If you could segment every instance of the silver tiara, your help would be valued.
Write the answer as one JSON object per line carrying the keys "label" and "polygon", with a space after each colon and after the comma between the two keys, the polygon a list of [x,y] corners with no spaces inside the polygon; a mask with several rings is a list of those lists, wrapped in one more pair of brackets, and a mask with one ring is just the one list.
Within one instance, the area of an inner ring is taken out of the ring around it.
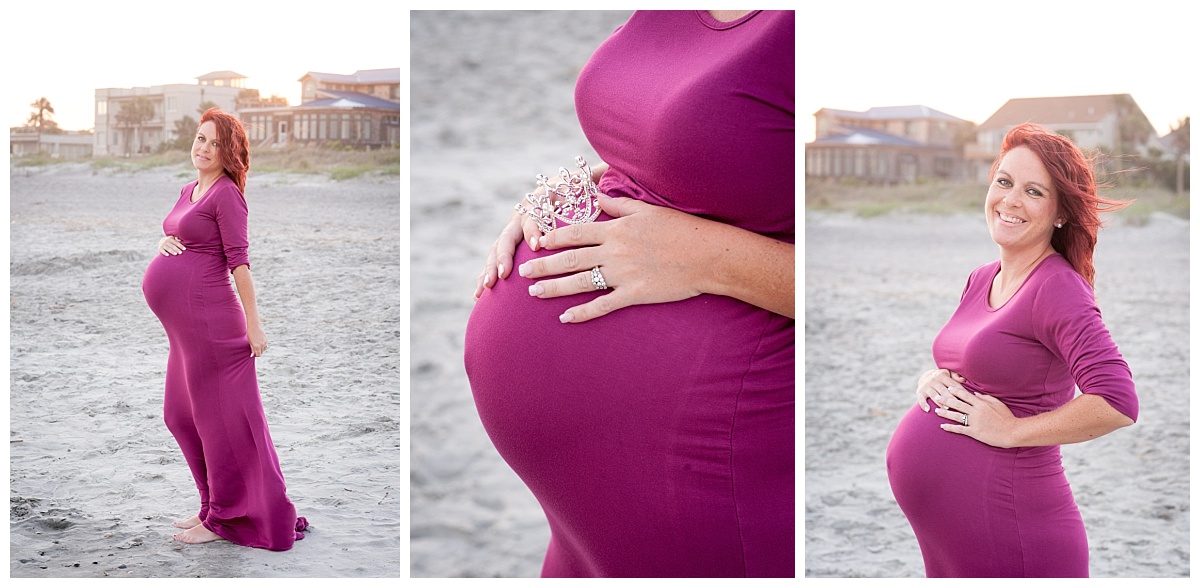
{"label": "silver tiara", "polygon": [[516,205],[516,210],[533,218],[537,223],[542,233],[547,234],[558,226],[557,221],[568,224],[577,224],[593,222],[599,215],[598,190],[591,177],[591,169],[582,156],[577,156],[574,160],[581,173],[574,174],[560,167],[558,181],[552,184],[550,179],[540,174],[536,176],[537,186],[544,189],[540,194],[536,191],[525,196],[525,200],[532,206],[528,209],[520,203]]}

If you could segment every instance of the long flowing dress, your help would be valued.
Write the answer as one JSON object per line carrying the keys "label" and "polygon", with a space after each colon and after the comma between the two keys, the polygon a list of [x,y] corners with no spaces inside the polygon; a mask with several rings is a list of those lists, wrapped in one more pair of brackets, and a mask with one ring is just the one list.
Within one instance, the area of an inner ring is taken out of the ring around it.
{"label": "long flowing dress", "polygon": [[248,265],[247,205],[243,195],[230,178],[222,176],[197,202],[190,201],[195,182],[183,187],[179,200],[163,222],[164,234],[177,236],[187,249],[179,255],[157,255],[147,268],[142,285],[146,301],[164,326],[169,342],[164,401],[164,419],[186,458],[201,498],[199,517],[206,528],[234,544],[280,551],[290,549],[306,524],[289,500],[260,399],[253,355],[248,341],[245,315],[230,281],[230,272],[239,265]]}
{"label": "long flowing dress", "polygon": [[[904,415],[889,444],[886,465],[894,496],[912,526],[921,549],[927,577],[1086,577],[1088,573],[1088,544],[1082,520],[1065,475],[1059,446],[995,448],[969,437],[942,431],[939,425],[950,421],[915,406]],[[1054,254],[1042,261],[1007,302],[993,309],[988,301],[991,285],[1001,266],[997,260],[972,272],[956,311],[932,343],[936,366],[964,375],[966,390],[995,396],[1019,418],[1047,412],[1070,402],[1077,386],[1082,393],[1101,395],[1114,409],[1136,420],[1139,408],[1131,374],[1104,324],[1091,287],[1061,255]]]}
{"label": "long flowing dress", "polygon": [[[468,322],[465,345],[466,366],[480,418],[496,449],[539,500],[552,530],[542,576],[701,577],[795,576],[794,447],[794,320],[728,297],[703,295],[677,302],[627,307],[588,322],[562,325],[557,317],[568,308],[595,298],[599,291],[546,300],[529,296],[531,281],[514,273],[483,293]],[[681,210],[794,243],[794,13],[762,11],[725,24],[702,11],[637,12],[596,50],[576,81],[576,106],[581,125],[596,152],[611,166],[599,183],[599,191]],[[515,263],[555,253],[521,246]]]}

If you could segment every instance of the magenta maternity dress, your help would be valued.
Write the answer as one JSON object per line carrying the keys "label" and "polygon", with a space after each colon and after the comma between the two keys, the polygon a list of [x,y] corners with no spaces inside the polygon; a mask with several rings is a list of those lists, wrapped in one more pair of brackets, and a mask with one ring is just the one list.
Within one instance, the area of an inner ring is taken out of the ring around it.
{"label": "magenta maternity dress", "polygon": [[[481,421],[500,454],[528,486],[543,508],[552,532],[542,576],[795,576],[794,510],[794,320],[728,297],[704,295],[677,302],[628,307],[582,324],[561,324],[557,318],[564,310],[601,295],[596,292],[543,300],[527,294],[531,281],[514,272],[481,296],[468,322],[465,345],[466,366]],[[575,104],[582,128],[601,159],[611,164],[598,189],[612,196],[633,198],[731,224],[783,241],[794,242],[795,215],[794,90],[794,13],[761,11],[731,23],[720,23],[703,11],[637,12],[599,47],[578,76]],[[553,252],[533,252],[523,243],[515,256],[518,264]],[[575,154],[563,153],[564,166]]]}
{"label": "magenta maternity dress", "polygon": [[[939,425],[950,421],[915,406],[905,415],[893,435],[887,451],[887,469],[894,496],[912,526],[921,549],[928,577],[1087,577],[1088,547],[1084,526],[1062,466],[1059,446],[996,448],[965,436],[941,430]],[[956,312],[933,341],[935,365],[964,375],[966,390],[996,396],[1019,418],[1050,411],[1072,400],[1076,385],[1083,393],[1101,395],[1112,407],[1136,421],[1139,406],[1129,370],[1102,321],[1091,287],[1060,254],[1051,255],[1038,265],[1008,302],[993,310],[987,299],[1000,262],[987,264],[972,272]]]}
{"label": "magenta maternity dress", "polygon": [[177,203],[163,222],[164,234],[179,237],[186,249],[181,255],[157,255],[146,270],[142,288],[148,304],[165,328],[169,342],[164,405],[165,422],[181,448],[199,490],[201,502],[199,517],[207,529],[236,544],[279,551],[290,549],[306,524],[289,500],[260,399],[253,355],[249,346],[244,312],[230,281],[230,272],[239,265],[248,265],[247,205],[241,192],[229,177],[223,176],[196,202],[190,200],[195,182],[184,187]]}

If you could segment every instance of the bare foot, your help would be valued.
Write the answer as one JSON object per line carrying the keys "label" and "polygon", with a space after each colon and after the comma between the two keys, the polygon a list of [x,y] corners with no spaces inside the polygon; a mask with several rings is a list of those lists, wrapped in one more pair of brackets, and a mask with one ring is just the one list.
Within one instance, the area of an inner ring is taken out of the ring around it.
{"label": "bare foot", "polygon": [[184,529],[190,529],[201,523],[199,516],[194,516],[189,519],[180,521],[176,521],[172,523],[173,527]]}
{"label": "bare foot", "polygon": [[222,539],[223,538],[209,530],[201,524],[199,524],[181,533],[174,535],[173,538],[178,541],[189,544],[197,544],[210,542]]}

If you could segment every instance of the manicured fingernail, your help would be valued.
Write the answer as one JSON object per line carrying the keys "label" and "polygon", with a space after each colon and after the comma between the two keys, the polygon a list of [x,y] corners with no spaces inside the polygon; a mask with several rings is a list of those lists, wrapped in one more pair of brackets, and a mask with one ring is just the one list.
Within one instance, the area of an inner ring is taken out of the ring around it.
{"label": "manicured fingernail", "polygon": [[535,284],[529,287],[529,294],[532,296],[536,296],[540,295],[545,291],[541,284]]}
{"label": "manicured fingernail", "polygon": [[547,246],[547,237],[545,236],[541,236],[538,240],[539,244],[543,247]]}
{"label": "manicured fingernail", "polygon": [[521,276],[526,277],[531,273],[531,268],[529,263],[524,263],[519,266],[518,271]]}
{"label": "manicured fingernail", "polygon": [[573,320],[573,316],[571,312],[567,312],[561,315],[560,315],[559,319],[561,323],[568,323]]}
{"label": "manicured fingernail", "polygon": [[504,273],[504,267],[502,264],[498,264],[497,273],[498,277],[503,275]]}
{"label": "manicured fingernail", "polygon": [[537,248],[538,243],[538,239],[534,237],[530,237],[529,242],[530,248],[536,250]]}

